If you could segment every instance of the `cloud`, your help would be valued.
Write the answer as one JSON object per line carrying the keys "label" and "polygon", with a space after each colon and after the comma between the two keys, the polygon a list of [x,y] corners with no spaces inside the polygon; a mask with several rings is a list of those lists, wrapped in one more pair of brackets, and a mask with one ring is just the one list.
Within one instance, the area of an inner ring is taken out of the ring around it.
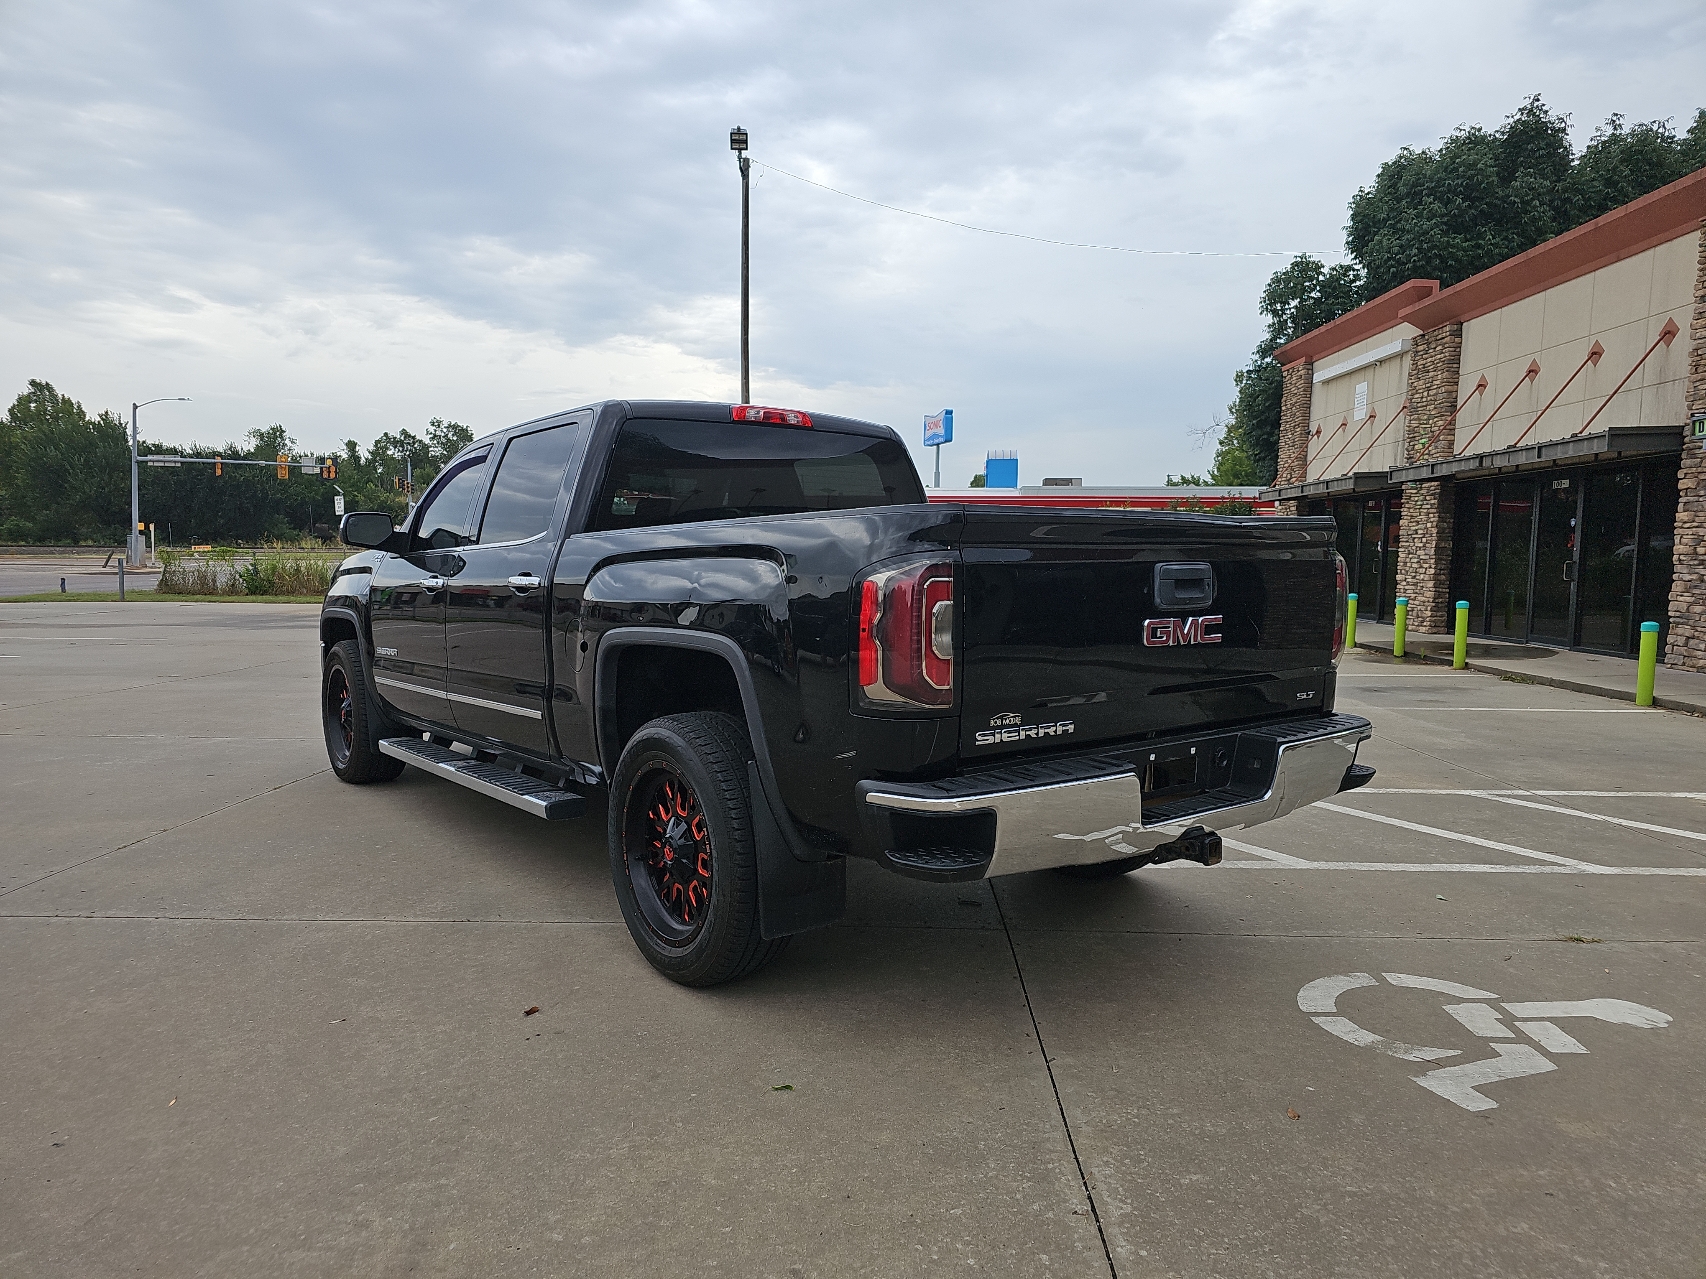
{"label": "cloud", "polygon": [[[1585,136],[1606,113],[1687,117],[1706,35],[1694,6],[1490,6],[1454,0],[1422,10],[1300,3],[982,5],[698,3],[13,3],[0,6],[0,122],[10,142],[0,158],[0,392],[42,376],[96,408],[172,393],[196,400],[155,410],[149,429],[165,439],[220,441],[278,420],[310,448],[447,415],[486,428],[605,395],[734,397],[737,389],[738,184],[725,130],[745,124],[759,159],[844,190],[959,221],[1060,239],[1168,249],[1337,250],[1348,196],[1400,145],[1427,145],[1466,119],[1493,123],[1537,90]],[[754,397],[893,422],[911,439],[923,414],[952,404],[962,439],[947,452],[952,479],[977,470],[984,447],[1018,447],[1025,472],[1134,484],[1207,464],[1188,432],[1222,408],[1260,327],[1253,299],[1281,258],[1137,258],[984,236],[883,211],[762,170],[753,192]]]}

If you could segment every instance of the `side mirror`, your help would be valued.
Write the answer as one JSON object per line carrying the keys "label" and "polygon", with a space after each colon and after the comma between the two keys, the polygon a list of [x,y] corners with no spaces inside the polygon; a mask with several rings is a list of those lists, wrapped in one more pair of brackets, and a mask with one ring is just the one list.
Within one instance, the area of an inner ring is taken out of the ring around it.
{"label": "side mirror", "polygon": [[353,512],[344,516],[339,529],[340,540],[351,546],[373,549],[384,548],[396,532],[389,514],[382,512]]}

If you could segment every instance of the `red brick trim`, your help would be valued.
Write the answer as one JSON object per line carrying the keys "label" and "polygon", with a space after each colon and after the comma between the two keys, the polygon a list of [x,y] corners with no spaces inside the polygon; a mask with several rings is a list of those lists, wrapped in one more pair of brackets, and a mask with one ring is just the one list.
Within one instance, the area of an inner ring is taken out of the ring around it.
{"label": "red brick trim", "polygon": [[1440,285],[1434,280],[1411,280],[1276,350],[1275,357],[1283,367],[1305,360],[1318,363],[1322,357],[1337,352],[1395,326],[1402,322],[1401,313],[1437,293]]}

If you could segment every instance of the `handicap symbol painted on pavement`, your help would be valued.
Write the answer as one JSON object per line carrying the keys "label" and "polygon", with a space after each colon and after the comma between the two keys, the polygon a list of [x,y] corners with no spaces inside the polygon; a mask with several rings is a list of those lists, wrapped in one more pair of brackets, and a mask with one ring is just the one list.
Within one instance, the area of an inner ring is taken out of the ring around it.
{"label": "handicap symbol painted on pavement", "polygon": [[[1477,1090],[1489,1084],[1553,1071],[1559,1067],[1538,1049],[1557,1055],[1586,1054],[1590,1050],[1556,1023],[1558,1019],[1585,1018],[1637,1029],[1662,1029],[1673,1021],[1669,1014],[1640,1004],[1614,998],[1502,1003],[1503,1013],[1493,1006],[1499,995],[1445,980],[1399,973],[1383,973],[1384,980],[1393,987],[1431,991],[1465,1001],[1442,1004],[1443,1011],[1474,1034],[1489,1041],[1517,1041],[1517,1030],[1540,1047],[1521,1042],[1490,1042],[1494,1057],[1435,1069],[1411,1078],[1419,1085],[1469,1111],[1496,1109],[1498,1103]],[[1380,985],[1369,973],[1348,973],[1319,978],[1304,985],[1297,994],[1298,1007],[1318,1025],[1344,1041],[1410,1062],[1431,1062],[1462,1055],[1461,1050],[1406,1044],[1368,1031],[1337,1012],[1337,999],[1349,990]],[[1515,1030],[1505,1024],[1505,1013],[1514,1020]]]}

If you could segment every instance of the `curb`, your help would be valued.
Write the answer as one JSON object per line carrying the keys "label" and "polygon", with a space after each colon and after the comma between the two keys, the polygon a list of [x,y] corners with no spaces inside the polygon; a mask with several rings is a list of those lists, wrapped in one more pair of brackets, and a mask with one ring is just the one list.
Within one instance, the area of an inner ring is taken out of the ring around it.
{"label": "curb", "polygon": [[[1470,659],[1466,663],[1467,669],[1510,680],[1554,687],[1584,694],[1631,702],[1635,701],[1633,689],[1626,690],[1553,676],[1513,670]],[[1655,694],[1653,706],[1677,712],[1706,717],[1706,703],[1692,701]],[[1397,660],[1450,667],[1449,659],[1417,651]],[[1390,646],[1358,642],[1355,648],[1391,657]]]}

